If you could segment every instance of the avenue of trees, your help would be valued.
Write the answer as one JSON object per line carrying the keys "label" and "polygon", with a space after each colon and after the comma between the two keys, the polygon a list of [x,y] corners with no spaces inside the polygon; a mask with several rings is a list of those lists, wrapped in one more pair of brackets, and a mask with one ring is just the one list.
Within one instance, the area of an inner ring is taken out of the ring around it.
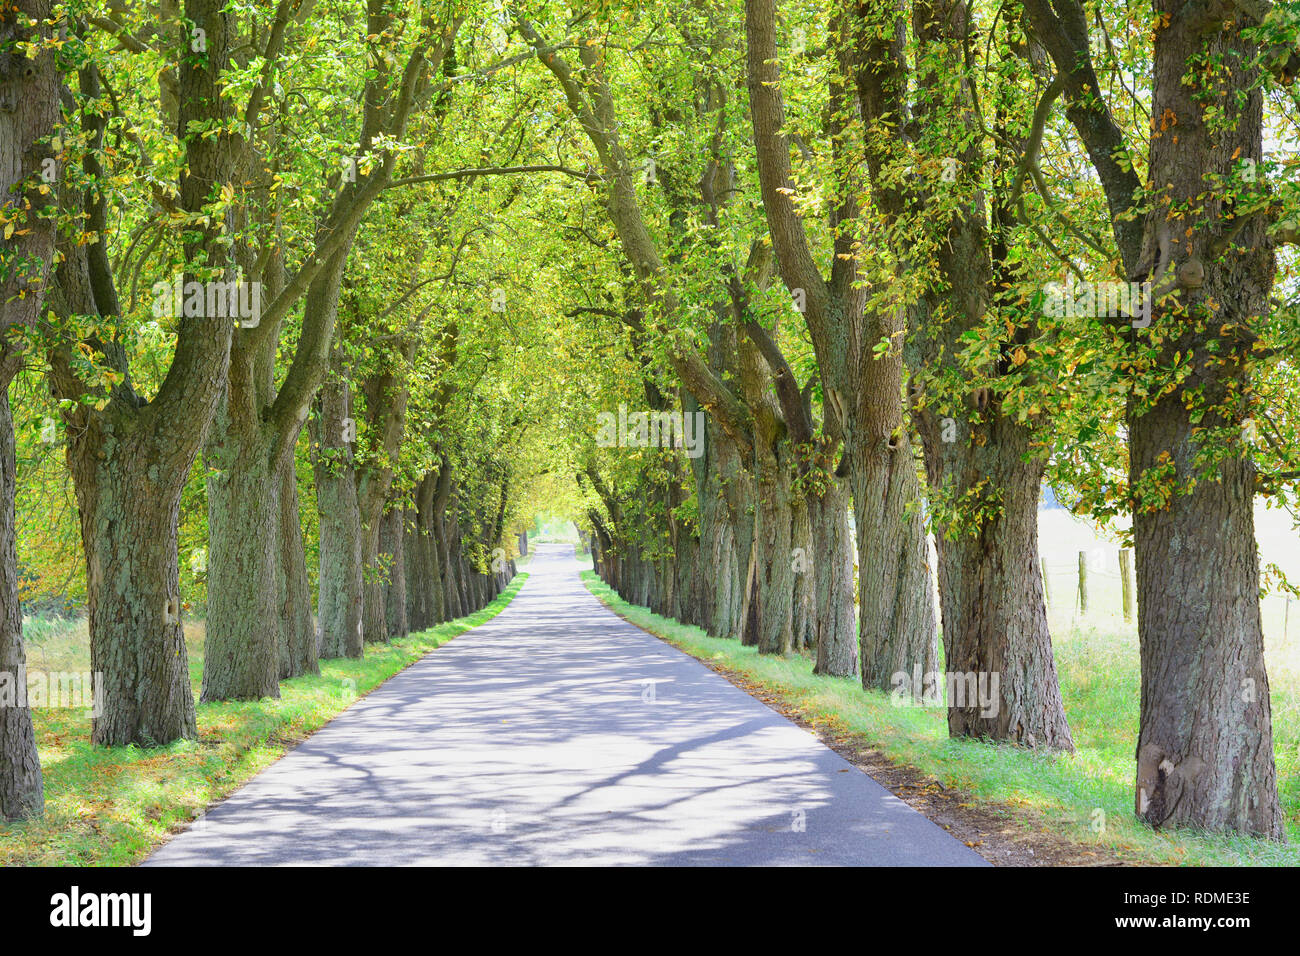
{"label": "avenue of trees", "polygon": [[[4,390],[0,410],[0,673],[23,668],[21,602],[57,596],[84,603],[104,699],[93,742],[155,746],[197,734],[182,625],[199,608],[205,624],[202,701],[259,699],[318,663],[481,608],[510,580],[522,526],[539,509],[570,512],[590,537],[596,571],[628,600],[772,654],[810,653],[817,671],[892,692],[897,673],[998,673],[998,706],[950,705],[949,733],[1057,752],[1075,749],[1057,680],[1039,554],[1037,513],[1044,486],[1097,522],[1131,517],[1143,686],[1133,808],[1143,820],[1284,839],[1261,626],[1254,502],[1263,495],[1294,507],[1300,469],[1294,365],[1300,358],[1300,4],[1278,0],[831,0],[556,3],[551,0],[66,0],[0,0],[0,325]],[[29,710],[0,705],[0,817],[40,812],[42,783]],[[258,313],[233,315],[188,290],[222,288]]]}

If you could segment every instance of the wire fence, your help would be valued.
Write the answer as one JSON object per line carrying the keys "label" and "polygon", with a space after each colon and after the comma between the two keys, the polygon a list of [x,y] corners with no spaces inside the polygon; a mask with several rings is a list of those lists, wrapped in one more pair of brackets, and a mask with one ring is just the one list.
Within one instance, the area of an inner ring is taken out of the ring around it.
{"label": "wire fence", "polygon": [[[1079,560],[1068,562],[1043,560],[1040,565],[1045,585],[1049,614],[1058,621],[1065,620],[1073,623],[1128,624],[1136,628],[1137,612],[1137,596],[1131,565],[1128,573],[1130,586],[1129,615],[1125,617],[1124,585],[1126,576],[1121,564],[1123,549],[1094,549],[1078,552],[1083,557],[1082,570]],[[1270,593],[1261,598],[1261,621],[1266,643],[1276,643],[1290,648],[1300,643],[1300,601],[1285,593]],[[1082,599],[1086,594],[1086,608]]]}

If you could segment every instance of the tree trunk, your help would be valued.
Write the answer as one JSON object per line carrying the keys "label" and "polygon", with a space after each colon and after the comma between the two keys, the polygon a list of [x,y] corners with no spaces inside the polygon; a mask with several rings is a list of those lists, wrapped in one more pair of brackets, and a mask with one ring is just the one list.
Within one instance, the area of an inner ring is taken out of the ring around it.
{"label": "tree trunk", "polygon": [[411,632],[419,632],[432,625],[428,603],[432,588],[422,550],[424,542],[418,523],[418,512],[408,505],[402,511],[402,525],[405,572],[407,620]]}
{"label": "tree trunk", "polygon": [[[695,480],[698,518],[698,538],[696,554],[697,590],[696,624],[715,636],[722,636],[729,632],[728,580],[723,541],[726,534],[726,512],[717,477],[714,425],[706,416],[704,433],[700,438],[702,449],[700,454],[690,462]],[[698,404],[687,392],[683,400],[684,413],[691,414],[698,411]]]}
{"label": "tree trunk", "polygon": [[755,551],[759,629],[756,643],[760,654],[785,654],[791,649],[794,584],[791,541],[791,472],[782,455],[762,454],[757,461],[755,482],[757,489],[755,536],[757,546]]}
{"label": "tree trunk", "polygon": [[[306,415],[306,398],[294,400],[295,394],[311,395],[327,370],[346,253],[334,256],[308,288],[304,308],[314,343],[311,353],[294,359],[281,396],[276,394],[275,369],[278,323],[258,342],[242,330],[232,343],[227,390],[208,435],[205,457],[209,466],[209,599],[203,689],[204,701],[251,699],[278,696],[278,679],[318,671],[316,629],[312,616],[299,513],[295,450]],[[282,262],[275,260],[267,270],[267,289],[273,296],[283,288]]]}
{"label": "tree trunk", "polygon": [[281,475],[268,453],[269,439],[260,420],[235,419],[224,400],[211,427],[206,452],[209,530],[207,630],[202,685],[202,701],[279,698],[281,625],[278,586]]}
{"label": "tree trunk", "polygon": [[[426,601],[430,617],[427,626],[433,626],[456,617],[449,608],[447,585],[444,580],[446,573],[446,565],[442,557],[441,530],[434,508],[434,498],[420,498],[419,524],[419,557],[424,570],[423,575],[428,587]],[[430,479],[429,488],[434,488],[434,483]]]}
{"label": "tree trunk", "polygon": [[[1284,839],[1283,819],[1277,794],[1269,688],[1264,662],[1259,603],[1258,555],[1253,523],[1254,467],[1248,460],[1223,462],[1218,482],[1198,482],[1190,495],[1174,498],[1165,510],[1135,513],[1134,530],[1142,672],[1141,719],[1137,753],[1137,813],[1152,826],[1186,824]],[[1132,422],[1131,468],[1135,479],[1144,469],[1161,467],[1161,453],[1171,452],[1181,477],[1194,473],[1196,448],[1187,411],[1176,394]]]}
{"label": "tree trunk", "polygon": [[30,710],[26,705],[26,675],[21,606],[19,601],[15,530],[15,439],[8,389],[16,362],[10,363],[6,354],[5,368],[0,369],[0,822],[43,814],[43,782]]}
{"label": "tree trunk", "polygon": [[[130,431],[118,438],[108,425],[103,432],[89,428],[70,444],[69,459],[78,498],[82,539],[87,563],[87,587],[92,666],[102,690],[101,714],[93,720],[92,740],[95,744],[155,746],[197,736],[194,703],[180,611],[177,533],[182,476],[189,470],[159,462],[175,449],[169,441],[151,442],[148,429],[141,441]],[[163,473],[174,478],[169,487],[153,478]],[[112,443],[112,455],[103,449]]]}
{"label": "tree trunk", "polygon": [[609,587],[615,587],[617,578],[616,569],[617,561],[610,532],[599,512],[592,507],[588,512],[588,516],[592,523],[593,531],[593,569]]}
{"label": "tree trunk", "polygon": [[380,550],[384,563],[389,570],[389,577],[385,592],[385,600],[387,633],[390,638],[404,638],[410,631],[406,614],[407,600],[407,584],[405,570],[405,537],[403,529],[404,511],[400,505],[394,503],[385,514],[382,520]]}
{"label": "tree trunk", "polygon": [[446,542],[450,567],[449,578],[454,596],[454,606],[449,611],[450,616],[457,618],[471,614],[474,609],[471,605],[472,596],[470,590],[468,572],[463,553],[463,541],[459,517],[454,514],[449,524]]}
{"label": "tree trunk", "polygon": [[[1062,702],[1053,656],[1038,556],[1038,510],[1043,462],[1029,456],[1032,436],[1028,428],[1006,418],[992,407],[969,440],[943,443],[940,422],[928,413],[921,416],[931,482],[984,516],[970,528],[960,518],[949,534],[941,524],[936,537],[946,670],[950,673],[975,674],[980,686],[992,687],[993,675],[998,679],[996,707],[966,698],[948,709],[949,733],[954,737],[983,737],[1035,747],[1072,751],[1074,746]],[[998,502],[984,502],[977,490],[984,485],[993,490]]]}
{"label": "tree trunk", "polygon": [[[78,499],[87,577],[92,669],[102,675],[102,714],[93,721],[93,743],[163,745],[181,737],[196,737],[194,705],[180,615],[177,557],[177,526],[180,497],[226,383],[233,323],[223,316],[185,316],[178,319],[176,344],[167,373],[152,400],[145,401],[127,381],[127,357],[118,344],[103,345],[104,355],[123,375],[109,390],[83,381],[72,357],[81,343],[62,343],[50,351],[50,383],[69,426],[68,460]],[[206,31],[207,56],[182,60],[179,67],[180,129],[185,132],[185,157],[179,178],[179,208],[190,214],[209,213],[214,186],[230,182],[238,148],[225,121],[233,114],[220,85],[229,56],[230,18],[216,0],[188,0],[185,13]],[[114,317],[121,314],[104,241],[83,245],[67,241],[48,302],[61,315]],[[184,282],[231,277],[227,244],[218,237],[233,224],[229,211],[222,222],[206,214],[183,237]],[[96,192],[76,201],[64,191],[64,202],[80,201],[90,230],[108,232],[104,199]],[[98,73],[91,66],[79,72],[83,93],[98,94]],[[83,114],[83,126],[95,141],[102,132],[92,114]],[[192,135],[192,124],[212,123],[220,132],[211,136]],[[98,392],[105,401],[98,407],[81,401],[87,392]]]}
{"label": "tree trunk", "polygon": [[[938,521],[939,587],[950,695],[949,725],[952,736],[983,736],[1066,750],[1073,748],[1057,684],[1038,565],[1037,511],[1042,464],[1029,460],[1031,429],[1001,417],[996,389],[972,390],[979,413],[958,442],[944,430],[931,408],[959,403],[968,371],[960,359],[967,332],[983,327],[996,292],[1023,278],[1005,239],[1019,222],[994,191],[990,217],[985,196],[979,189],[938,212],[924,191],[901,187],[886,174],[894,149],[909,148],[910,128],[942,128],[951,118],[950,95],[969,107],[969,91],[953,82],[963,40],[970,28],[968,4],[960,2],[941,8],[918,4],[912,30],[924,53],[911,76],[903,44],[879,25],[894,17],[887,5],[861,6],[855,11],[854,70],[859,100],[872,125],[890,130],[864,141],[876,205],[898,239],[893,250],[899,275],[924,276],[925,292],[905,305],[914,387],[935,383],[930,405],[917,401],[913,417],[921,432],[930,486],[942,502],[956,501],[960,513],[949,521],[946,506]],[[866,426],[869,441],[891,436],[883,447],[900,469],[912,470],[909,444],[896,403],[902,379],[892,348],[883,363],[867,362],[882,389],[868,405],[857,405],[857,421]],[[978,168],[985,158],[978,147],[965,140],[951,145],[963,168]],[[880,314],[864,341],[903,330],[899,314]],[[1026,330],[1009,330],[999,371],[1012,372],[1011,347],[1028,341]],[[967,700],[968,683],[953,675],[971,675],[988,696],[997,680],[997,701]],[[904,591],[931,605],[931,587],[918,576]],[[860,588],[873,591],[873,568],[864,560],[859,569]],[[873,535],[871,527],[859,525],[860,541]],[[864,598],[863,620],[873,612]],[[915,491],[905,495],[919,504]]]}
{"label": "tree trunk", "polygon": [[740,639],[743,646],[757,646],[761,627],[759,588],[759,566],[757,560],[758,543],[756,535],[750,546],[748,559],[745,566]]}
{"label": "tree trunk", "polygon": [[813,542],[812,567],[816,591],[816,654],[815,673],[833,676],[851,676],[857,673],[858,661],[857,631],[854,616],[854,587],[853,548],[848,520],[849,494],[843,482],[834,478],[820,495],[810,494],[808,507],[812,517]]}
{"label": "tree trunk", "polygon": [[[386,597],[398,568],[379,560],[381,528],[393,478],[393,466],[399,455],[409,395],[401,368],[414,359],[416,340],[412,335],[401,342],[399,354],[388,356],[388,363],[383,370],[368,377],[361,388],[365,398],[368,433],[373,437],[368,458],[356,471],[357,496],[361,513],[363,567],[368,570],[365,576],[363,610],[363,631],[366,642],[387,642],[390,634]],[[400,613],[404,615],[404,601]]]}
{"label": "tree trunk", "polygon": [[731,619],[733,631],[730,635],[746,645],[757,644],[757,602],[754,569],[756,491],[753,478],[741,465],[739,456],[732,445],[720,459],[720,477],[732,532],[734,569],[732,605],[735,612]]}
{"label": "tree trunk", "polygon": [[594,573],[603,580],[605,577],[605,568],[601,553],[601,545],[599,535],[594,528],[588,537],[589,545],[589,549],[592,560],[592,568]]}
{"label": "tree trunk", "polygon": [[445,534],[442,541],[444,556],[446,564],[443,570],[446,612],[448,619],[455,619],[470,613],[460,554],[459,521],[453,516],[447,520]]}
{"label": "tree trunk", "polygon": [[452,620],[465,615],[465,610],[459,585],[456,566],[456,549],[458,544],[453,537],[458,534],[458,524],[453,516],[448,517],[448,508],[451,500],[452,478],[450,462],[443,458],[436,480],[430,487],[431,494],[428,500],[429,531],[433,546],[430,555],[435,564],[442,595],[443,620]]}
{"label": "tree trunk", "polygon": [[797,650],[814,647],[815,641],[816,623],[817,617],[815,575],[813,564],[816,552],[813,543],[810,511],[806,497],[796,494],[791,498],[791,513],[792,517],[791,540],[793,555],[790,563],[794,571],[794,589],[792,627],[792,647]]}
{"label": "tree trunk", "polygon": [[[1144,348],[1158,330],[1166,332],[1157,374],[1181,361],[1194,373],[1175,390],[1144,400],[1131,390],[1128,411],[1142,681],[1135,802],[1138,815],[1153,826],[1186,824],[1285,840],[1274,762],[1271,709],[1260,616],[1258,551],[1253,522],[1255,467],[1243,446],[1232,440],[1208,480],[1202,473],[1215,431],[1240,436],[1244,401],[1251,389],[1251,346],[1244,336],[1224,343],[1224,323],[1243,323],[1267,314],[1276,264],[1263,217],[1254,214],[1237,223],[1218,183],[1234,177],[1239,160],[1258,163],[1263,159],[1261,89],[1252,63],[1258,51],[1237,29],[1200,31],[1174,0],[1158,0],[1156,9],[1172,26],[1155,34],[1152,114],[1180,135],[1153,133],[1150,154],[1151,180],[1164,185],[1162,200],[1148,213],[1146,261],[1157,262],[1157,243],[1165,244],[1185,311],[1156,307],[1151,329],[1137,333]],[[1197,266],[1203,281],[1184,282],[1182,277]],[[1187,82],[1188,70],[1196,71],[1198,82]]]}
{"label": "tree trunk", "polygon": [[[913,463],[910,445],[892,422],[887,428],[858,432],[850,441],[850,479],[853,495],[858,561],[860,660],[863,687],[890,691],[896,674],[912,675],[918,666],[925,675],[937,671],[937,639],[933,596],[924,523],[919,511],[920,489]],[[896,379],[893,388],[902,389]]]}
{"label": "tree trunk", "polygon": [[361,657],[363,653],[362,622],[362,559],[361,524],[352,465],[351,440],[344,440],[344,421],[350,420],[350,396],[346,383],[334,380],[322,387],[316,400],[317,414],[313,418],[313,456],[320,526],[319,616],[321,637],[320,658]]}
{"label": "tree trunk", "polygon": [[[43,784],[30,709],[25,705],[26,679],[15,535],[16,445],[8,389],[21,361],[9,348],[9,332],[32,321],[44,304],[43,294],[19,294],[23,289],[41,290],[47,286],[55,248],[55,216],[47,215],[60,193],[45,186],[38,174],[52,169],[56,177],[62,177],[61,165],[52,154],[48,139],[59,119],[61,80],[53,49],[46,45],[53,35],[49,0],[15,0],[0,11],[0,48],[4,48],[7,67],[0,75],[0,92],[8,99],[0,113],[0,189],[11,233],[4,238],[0,272],[0,822],[43,814]],[[22,57],[12,45],[31,41],[35,57]]]}
{"label": "tree trunk", "polygon": [[301,525],[300,508],[295,463],[291,454],[280,472],[280,521],[279,526],[280,568],[279,572],[281,640],[281,679],[288,679],[307,674],[319,674],[318,651]]}
{"label": "tree trunk", "polygon": [[707,623],[706,629],[713,637],[727,638],[735,636],[737,629],[736,620],[738,613],[735,602],[735,595],[737,590],[736,579],[734,538],[729,524],[724,522],[717,526],[713,535],[703,545],[708,562],[704,572],[712,576],[712,615]]}
{"label": "tree trunk", "polygon": [[364,639],[368,643],[379,643],[388,641],[387,615],[384,598],[387,584],[387,575],[379,560],[383,499],[367,488],[367,481],[359,481],[358,496],[363,576],[362,627]]}

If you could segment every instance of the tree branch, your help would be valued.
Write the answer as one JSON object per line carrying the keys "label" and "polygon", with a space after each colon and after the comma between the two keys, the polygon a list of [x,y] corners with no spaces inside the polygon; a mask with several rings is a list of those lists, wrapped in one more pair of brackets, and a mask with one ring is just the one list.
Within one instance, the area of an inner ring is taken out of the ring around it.
{"label": "tree branch", "polygon": [[1079,0],[1022,0],[1027,20],[1036,38],[1052,58],[1059,76],[1064,79],[1067,102],[1066,113],[1087,150],[1100,179],[1108,202],[1112,227],[1123,263],[1130,277],[1137,274],[1142,250],[1143,224],[1140,218],[1127,215],[1141,190],[1141,184],[1130,160],[1130,153],[1120,128],[1103,98],[1091,55],[1087,20]]}
{"label": "tree branch", "polygon": [[601,182],[602,178],[595,172],[577,170],[563,165],[545,164],[499,167],[481,167],[460,169],[439,173],[408,177],[394,180],[386,185],[388,189],[415,184],[472,178],[477,176],[506,175],[540,172],[559,172],[591,184]]}
{"label": "tree branch", "polygon": [[804,289],[808,318],[819,322],[829,297],[827,285],[813,258],[801,217],[794,203],[795,191],[789,158],[789,146],[783,130],[785,119],[775,36],[775,0],[745,0],[745,26],[747,41],[747,77],[757,165],[762,197],[779,271],[789,290]]}

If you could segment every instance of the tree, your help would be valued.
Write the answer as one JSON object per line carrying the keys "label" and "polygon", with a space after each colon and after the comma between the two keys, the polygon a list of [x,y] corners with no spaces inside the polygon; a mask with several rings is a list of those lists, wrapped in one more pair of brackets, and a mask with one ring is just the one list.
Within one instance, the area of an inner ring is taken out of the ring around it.
{"label": "tree", "polygon": [[[1062,77],[1067,114],[1105,189],[1116,248],[1128,281],[1152,283],[1150,326],[1117,330],[1114,336],[1128,390],[1129,489],[1133,518],[1143,680],[1135,794],[1136,814],[1154,826],[1185,824],[1283,838],[1273,755],[1271,713],[1259,612],[1259,572],[1253,523],[1255,467],[1240,438],[1251,378],[1264,358],[1254,345],[1269,309],[1280,206],[1254,174],[1263,161],[1263,85],[1276,56],[1259,43],[1262,27],[1274,16],[1265,5],[1201,5],[1159,0],[1153,48],[1147,182],[1138,177],[1126,139],[1096,79],[1087,16],[1076,0],[1025,0],[1026,22]],[[1293,80],[1282,56],[1279,74]]]}
{"label": "tree", "polygon": [[[775,33],[775,6],[772,0],[746,0],[746,28],[749,96],[759,180],[778,271],[791,295],[800,302],[817,357],[827,407],[843,436],[856,525],[859,575],[859,629],[863,686],[890,689],[896,673],[933,672],[936,666],[936,629],[923,519],[916,507],[921,495],[903,416],[903,316],[899,310],[867,311],[859,277],[863,241],[861,215],[849,177],[832,212],[830,226],[833,238],[829,279],[824,275],[813,255],[791,171]],[[848,85],[847,49],[838,50],[840,75],[830,90],[833,115],[831,137],[839,151],[855,94]],[[838,156],[845,169],[854,164]]]}
{"label": "tree", "polygon": [[[727,261],[727,250],[715,239],[691,240],[697,230],[722,234],[720,218],[734,191],[735,171],[725,153],[730,151],[727,96],[723,84],[703,73],[696,95],[698,118],[712,125],[698,196],[689,195],[685,179],[666,168],[662,174],[668,209],[666,236],[657,237],[635,188],[637,176],[628,158],[626,140],[617,122],[604,51],[591,39],[580,44],[578,73],[548,46],[531,22],[516,16],[517,26],[555,77],[597,153],[608,187],[606,207],[650,321],[636,331],[653,336],[656,351],[719,427],[710,434],[709,445],[720,448],[719,465],[736,455],[756,481],[753,497],[743,493],[746,479],[738,475],[722,484],[733,529],[734,552],[746,598],[739,615],[743,640],[751,637],[763,653],[784,653],[793,643],[795,576],[791,536],[798,498],[793,494],[794,455],[781,405],[773,391],[771,361],[777,361],[774,339],[765,353],[749,338],[728,336],[725,326],[756,322],[749,301],[752,287],[766,287],[769,260],[760,244],[742,271]],[[712,273],[713,289],[702,293],[715,319],[710,335],[710,361],[693,351],[682,336],[695,291],[689,274],[693,255],[701,259],[696,267]],[[815,549],[831,557],[822,563],[824,573],[838,572],[838,586],[826,588],[842,597],[852,592],[846,553],[847,533],[837,538],[822,537]],[[711,9],[699,12],[703,23],[681,26],[690,48],[727,49],[727,33]],[[818,608],[830,621],[824,629],[831,643],[844,644],[845,617],[840,606],[830,601]],[[717,549],[716,511],[704,508],[705,532]],[[815,509],[845,504],[842,497],[824,502],[820,489],[809,500]],[[835,653],[839,668],[851,668],[852,653]],[[822,533],[833,527],[833,520],[813,525]],[[723,383],[728,373],[734,374],[735,387]],[[698,216],[702,229],[687,226]],[[669,104],[665,119],[679,111]],[[705,481],[696,492],[709,493]],[[839,528],[847,531],[842,513]]]}
{"label": "tree", "polygon": [[[77,491],[87,574],[93,671],[101,674],[102,714],[94,720],[94,743],[158,745],[196,734],[178,592],[177,513],[181,492],[224,386],[233,321],[193,312],[179,317],[175,352],[165,378],[152,400],[136,393],[121,343],[92,332],[86,350],[104,364],[99,368],[84,360],[66,334],[49,352],[51,387],[65,403],[69,466]],[[230,262],[223,241],[230,212],[221,190],[229,185],[239,147],[230,128],[231,106],[221,79],[229,61],[232,23],[221,4],[208,0],[188,0],[183,21],[176,19],[179,125],[185,158],[179,181],[178,215],[194,225],[183,235],[184,283],[230,282]],[[86,241],[62,242],[53,309],[70,332],[85,315],[107,326],[122,313],[105,246],[107,212],[103,194],[92,187],[85,195]],[[91,104],[100,97],[102,73],[92,61],[79,69],[83,128],[93,144],[84,161],[91,176],[104,176],[99,154],[106,121]],[[212,127],[216,135],[196,134]]]}
{"label": "tree", "polygon": [[[868,310],[904,309],[914,342],[910,395],[927,462],[929,503],[937,533],[938,579],[947,672],[998,674],[998,707],[991,713],[976,701],[950,701],[948,720],[951,735],[985,737],[1056,749],[1074,749],[1054,666],[1037,544],[1038,506],[1045,459],[1034,434],[1043,416],[1030,420],[1016,414],[1015,395],[1038,330],[1032,308],[1022,307],[1021,276],[1033,254],[1016,247],[1016,228],[1024,206],[1011,196],[1023,184],[1024,174],[998,175],[1009,149],[987,157],[979,105],[979,74],[964,68],[963,49],[975,29],[967,3],[887,3],[862,4],[848,29],[854,82],[862,112],[864,151],[875,210],[887,227],[880,240],[893,254]],[[992,71],[991,92],[1003,141],[1014,137],[1001,113],[1019,92],[1022,76]],[[994,361],[971,366],[965,346],[989,325],[1000,325]],[[1020,169],[1034,163],[1043,119],[1041,107],[1014,160]],[[918,146],[928,167],[944,164],[939,175],[908,175]],[[897,39],[909,12],[914,38],[910,47]],[[1042,101],[1050,106],[1060,87],[1050,84]]]}
{"label": "tree", "polygon": [[[383,0],[369,0],[367,11],[368,60],[377,66],[365,80],[356,170],[336,171],[328,184],[338,191],[300,273],[286,284],[262,323],[235,336],[227,395],[208,446],[210,527],[210,598],[203,700],[248,699],[278,695],[279,655],[275,631],[260,624],[277,618],[277,536],[255,530],[275,527],[279,510],[278,477],[286,469],[312,400],[325,375],[338,312],[338,297],[348,257],[363,215],[392,179],[399,152],[390,144],[402,139],[413,111],[432,94],[425,69],[436,71],[454,40],[462,16],[443,18],[437,11],[427,14],[401,72],[386,66],[395,61],[386,39],[399,24],[391,5]],[[305,293],[304,321],[294,358],[277,393],[269,375],[281,319],[294,300],[288,296]],[[353,647],[350,634],[338,634],[338,615],[321,613],[329,651]],[[322,573],[326,582],[355,580],[361,566],[359,559],[345,577]],[[342,626],[352,628],[350,611],[362,598],[348,596],[338,605],[349,609]],[[349,543],[322,550],[323,560],[336,553],[355,555]],[[360,557],[377,550],[377,522],[365,539],[370,545]],[[328,486],[330,477],[318,471],[318,489]],[[328,420],[339,428],[342,443],[342,416]],[[309,656],[304,667],[315,669]]]}
{"label": "tree", "polygon": [[43,782],[30,711],[26,703],[26,669],[15,543],[15,436],[8,388],[22,361],[21,334],[36,318],[54,254],[53,180],[57,180],[62,168],[50,141],[59,120],[59,79],[49,20],[50,4],[41,0],[20,0],[0,6],[0,104],[6,136],[0,136],[0,224],[5,238],[0,257],[0,822],[43,813]]}

